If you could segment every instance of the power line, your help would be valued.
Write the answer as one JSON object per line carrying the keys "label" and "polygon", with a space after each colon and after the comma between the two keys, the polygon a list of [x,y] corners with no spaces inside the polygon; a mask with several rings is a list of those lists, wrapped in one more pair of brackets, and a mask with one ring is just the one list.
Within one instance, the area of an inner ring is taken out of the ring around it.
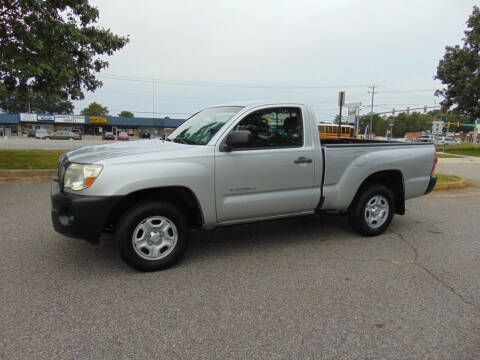
{"label": "power line", "polygon": [[214,82],[199,82],[175,80],[157,79],[152,79],[128,76],[110,75],[98,75],[98,77],[111,80],[127,81],[149,83],[153,81],[160,84],[185,86],[224,87],[245,88],[268,89],[327,89],[350,88],[357,88],[366,87],[369,85],[289,85],[281,84],[277,85],[255,84],[226,83]]}

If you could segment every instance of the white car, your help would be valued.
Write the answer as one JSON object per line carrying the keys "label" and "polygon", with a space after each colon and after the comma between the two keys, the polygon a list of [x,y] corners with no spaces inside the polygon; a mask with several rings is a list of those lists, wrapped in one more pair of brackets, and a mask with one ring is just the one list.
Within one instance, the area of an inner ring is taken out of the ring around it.
{"label": "white car", "polygon": [[452,137],[439,137],[437,141],[438,146],[439,145],[443,145],[447,146],[452,145],[459,145],[460,143],[460,141]]}
{"label": "white car", "polygon": [[35,133],[35,138],[38,139],[44,139],[49,135],[46,129],[40,128],[42,129],[37,129]]}

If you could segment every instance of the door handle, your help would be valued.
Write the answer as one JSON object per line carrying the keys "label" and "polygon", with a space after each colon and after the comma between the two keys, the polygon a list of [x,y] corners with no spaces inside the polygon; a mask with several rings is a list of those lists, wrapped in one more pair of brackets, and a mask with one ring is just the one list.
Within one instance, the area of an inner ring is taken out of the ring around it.
{"label": "door handle", "polygon": [[307,163],[311,163],[312,161],[312,159],[308,159],[308,158],[301,156],[303,157],[300,157],[293,162],[297,164]]}

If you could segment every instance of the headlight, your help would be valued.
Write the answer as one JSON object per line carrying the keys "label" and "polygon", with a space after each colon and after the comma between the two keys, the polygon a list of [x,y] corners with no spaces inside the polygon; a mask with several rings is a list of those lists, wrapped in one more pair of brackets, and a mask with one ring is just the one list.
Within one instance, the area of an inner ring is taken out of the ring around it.
{"label": "headlight", "polygon": [[76,191],[85,189],[92,185],[93,183],[99,175],[103,167],[102,165],[84,164],[72,163],[67,169],[65,174],[64,181],[64,188],[69,188]]}

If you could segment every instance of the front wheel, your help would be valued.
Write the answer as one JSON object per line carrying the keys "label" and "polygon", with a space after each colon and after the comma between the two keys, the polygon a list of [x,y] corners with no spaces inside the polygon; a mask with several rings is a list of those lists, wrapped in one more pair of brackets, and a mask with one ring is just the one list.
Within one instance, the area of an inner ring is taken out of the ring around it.
{"label": "front wheel", "polygon": [[395,205],[392,192],[385,186],[378,184],[371,184],[366,186],[356,197],[349,211],[349,221],[351,226],[360,234],[368,236],[375,236],[379,235],[385,231],[392,220],[395,209]]}
{"label": "front wheel", "polygon": [[165,202],[145,202],[136,206],[131,210],[119,221],[118,236],[118,244],[121,257],[131,266],[136,269],[142,271],[155,271],[165,269],[175,264],[186,249],[187,245],[189,230],[187,222],[183,214],[174,206]]}

